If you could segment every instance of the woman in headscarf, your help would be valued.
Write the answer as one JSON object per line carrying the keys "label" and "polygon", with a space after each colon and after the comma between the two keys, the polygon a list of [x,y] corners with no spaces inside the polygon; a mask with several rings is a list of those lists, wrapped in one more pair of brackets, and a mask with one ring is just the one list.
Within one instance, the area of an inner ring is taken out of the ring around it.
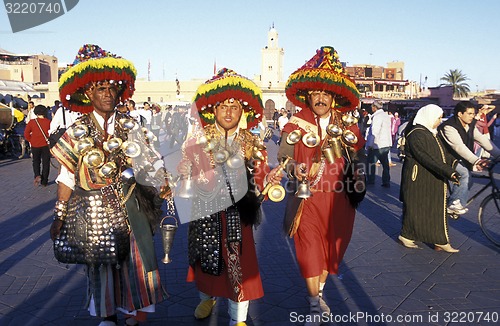
{"label": "woman in headscarf", "polygon": [[443,250],[447,252],[459,252],[451,246],[449,240],[446,209],[447,181],[458,183],[461,176],[453,169],[455,163],[453,158],[441,143],[437,136],[437,128],[442,119],[443,111],[439,106],[431,104],[423,107],[418,111],[406,134],[406,156],[403,167],[401,180],[400,199],[403,204],[403,226],[398,239],[401,244],[409,248],[420,248],[414,241],[419,241],[434,244],[435,250]]}

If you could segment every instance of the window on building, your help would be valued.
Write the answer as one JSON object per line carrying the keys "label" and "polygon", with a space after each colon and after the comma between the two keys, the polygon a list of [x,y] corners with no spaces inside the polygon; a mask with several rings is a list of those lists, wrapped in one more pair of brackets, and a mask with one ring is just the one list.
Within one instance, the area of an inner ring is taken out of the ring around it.
{"label": "window on building", "polygon": [[274,70],[272,69],[273,67],[272,66],[268,66],[268,70],[270,71]]}
{"label": "window on building", "polygon": [[373,72],[371,67],[366,67],[365,70],[365,77],[370,77],[370,79],[373,75]]}

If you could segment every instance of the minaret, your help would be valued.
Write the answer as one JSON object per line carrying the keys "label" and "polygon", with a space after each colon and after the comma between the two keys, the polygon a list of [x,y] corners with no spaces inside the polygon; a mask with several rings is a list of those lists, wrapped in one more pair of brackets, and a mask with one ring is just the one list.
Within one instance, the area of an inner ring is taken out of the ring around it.
{"label": "minaret", "polygon": [[262,61],[261,66],[261,77],[260,75],[261,86],[262,90],[280,87],[284,87],[283,76],[283,66],[284,50],[278,46],[278,33],[273,24],[268,33],[268,42],[266,47],[261,50]]}

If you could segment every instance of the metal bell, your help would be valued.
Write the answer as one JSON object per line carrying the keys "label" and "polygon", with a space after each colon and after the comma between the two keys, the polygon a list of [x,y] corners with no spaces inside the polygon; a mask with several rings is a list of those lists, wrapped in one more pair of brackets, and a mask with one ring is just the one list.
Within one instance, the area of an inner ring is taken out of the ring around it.
{"label": "metal bell", "polygon": [[299,142],[302,136],[302,132],[298,129],[296,129],[289,133],[286,140],[288,144],[293,145]]}
{"label": "metal bell", "polygon": [[[162,237],[163,250],[165,255],[162,261],[165,264],[169,263],[172,261],[169,256],[169,254],[173,244],[175,234],[178,228],[177,220],[176,220],[174,216],[164,216],[160,222],[160,226]],[[174,224],[163,224],[163,221],[168,218],[173,218],[175,222],[175,226]]]}
{"label": "metal bell", "polygon": [[312,194],[309,187],[309,181],[308,183],[307,179],[303,179],[299,185],[295,194],[295,196],[299,198],[306,199],[312,196]]}
{"label": "metal bell", "polygon": [[180,181],[180,187],[178,193],[177,192],[177,197],[188,199],[193,197],[193,181],[191,175],[189,175],[185,178],[181,178]]}

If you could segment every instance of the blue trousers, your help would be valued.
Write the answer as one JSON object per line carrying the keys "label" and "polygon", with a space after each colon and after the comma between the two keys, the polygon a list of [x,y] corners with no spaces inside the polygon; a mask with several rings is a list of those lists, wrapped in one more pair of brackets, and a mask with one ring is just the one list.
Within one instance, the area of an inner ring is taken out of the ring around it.
{"label": "blue trousers", "polygon": [[389,165],[388,156],[390,149],[390,147],[383,147],[385,148],[374,149],[370,149],[368,152],[367,161],[368,165],[367,174],[367,181],[369,184],[373,184],[375,179],[375,172],[376,162],[379,160],[383,168],[382,179],[382,184],[390,184],[390,175],[389,171],[390,171]]}

